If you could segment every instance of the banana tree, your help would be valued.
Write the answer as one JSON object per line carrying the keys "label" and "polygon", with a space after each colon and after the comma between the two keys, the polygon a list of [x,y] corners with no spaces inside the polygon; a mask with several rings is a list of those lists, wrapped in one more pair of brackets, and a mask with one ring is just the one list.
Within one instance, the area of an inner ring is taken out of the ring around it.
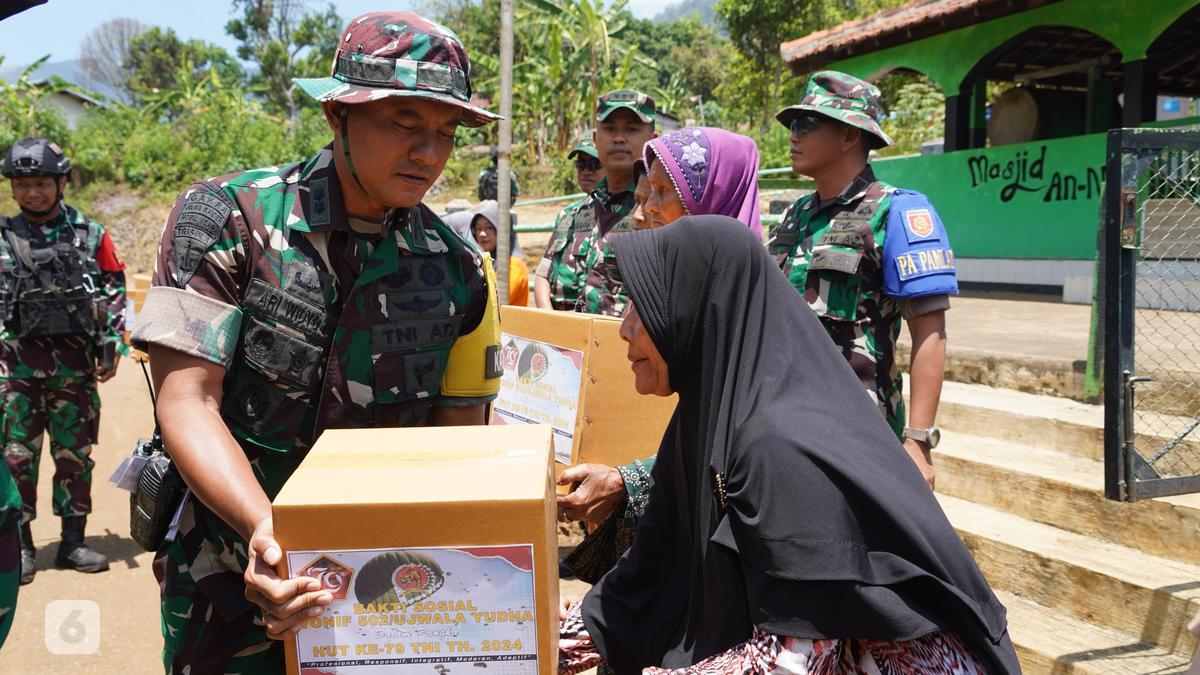
{"label": "banana tree", "polygon": [[584,76],[589,83],[593,100],[602,93],[602,85],[606,74],[611,73],[614,53],[623,54],[632,48],[619,39],[627,24],[622,12],[629,0],[619,0],[606,7],[605,0],[525,0],[525,4],[534,11],[528,15],[535,25],[544,25],[561,36],[561,43],[573,56],[582,54],[581,61],[586,62],[587,68]]}

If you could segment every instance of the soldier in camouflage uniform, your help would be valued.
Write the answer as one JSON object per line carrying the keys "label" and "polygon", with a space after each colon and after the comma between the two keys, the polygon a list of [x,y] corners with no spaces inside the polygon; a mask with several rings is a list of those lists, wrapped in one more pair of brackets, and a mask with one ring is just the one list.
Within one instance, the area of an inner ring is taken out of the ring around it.
{"label": "soldier in camouflage uniform", "polygon": [[605,174],[594,139],[594,130],[588,129],[579,139],[576,145],[568,155],[568,160],[573,161],[576,172],[576,179],[579,190],[585,194],[590,194]]}
{"label": "soldier in camouflage uniform", "polygon": [[0,385],[4,398],[4,456],[21,493],[21,583],[32,582],[37,568],[29,524],[36,516],[37,480],[44,432],[48,430],[54,471],[52,513],[62,518],[62,540],[55,558],[56,566],[87,572],[108,570],[107,558],[85,545],[84,530],[91,508],[92,446],[97,440],[99,401],[96,385],[115,375],[118,355],[128,351],[123,342],[125,295],[123,265],[105,228],[62,201],[71,162],[57,145],[39,137],[16,141],[5,153],[1,173],[10,179],[20,214],[0,224],[0,322]]}
{"label": "soldier in camouflage uniform", "polygon": [[[812,75],[801,103],[781,111],[776,118],[791,130],[793,169],[815,179],[818,190],[793,204],[768,243],[768,249],[824,325],[932,487],[934,476],[930,452],[941,436],[934,423],[943,377],[945,341],[945,312],[949,307],[949,295],[957,293],[955,260],[938,213],[923,194],[893,187],[877,179],[868,163],[869,150],[892,143],[877,123],[883,112],[877,87],[840,72],[826,71]],[[910,418],[907,423],[901,376],[895,360],[895,346],[903,319],[907,320],[912,338]]]}
{"label": "soldier in camouflage uniform", "polygon": [[[498,200],[498,150],[492,150],[489,155],[490,165],[480,173],[477,183],[477,195],[480,201],[493,200]],[[510,195],[511,201],[515,202],[520,193],[520,188],[515,171],[510,170]]]}
{"label": "soldier in camouflage uniform", "polygon": [[498,392],[498,314],[490,262],[420,203],[448,160],[458,125],[480,127],[499,118],[473,104],[465,47],[449,29],[410,12],[360,15],[343,32],[330,77],[295,81],[321,104],[335,140],[306,161],[196,182],[179,197],[165,226],[154,278],[134,335],[135,343],[147,343],[159,395],[158,418],[166,447],[194,496],[185,500],[177,534],[157,552],[154,568],[161,587],[165,670],[182,673],[276,673],[284,670],[282,638],[297,632],[302,618],[318,616],[332,599],[315,579],[280,580],[275,571],[282,554],[273,536],[270,502],[324,429],[484,423],[484,407]]}
{"label": "soldier in camouflage uniform", "polygon": [[589,197],[604,173],[593,138],[594,131],[588,130],[579,140],[568,156],[575,164],[578,186],[585,196],[570,204],[557,215],[544,257],[535,271],[534,303],[538,308],[566,311],[574,311],[580,288],[573,252],[579,242],[573,229],[576,214],[588,203]]}
{"label": "soldier in camouflage uniform", "polygon": [[[575,253],[575,265],[583,285],[576,303],[576,311],[618,317],[623,314],[628,300],[610,243],[612,237],[635,229],[632,216],[635,205],[635,162],[641,158],[644,144],[655,136],[654,127],[656,112],[653,98],[641,92],[624,89],[610,92],[600,97],[597,104],[595,141],[607,174],[590,197],[590,204],[577,214],[576,232],[586,232]],[[590,218],[587,229],[577,220],[581,217]]]}

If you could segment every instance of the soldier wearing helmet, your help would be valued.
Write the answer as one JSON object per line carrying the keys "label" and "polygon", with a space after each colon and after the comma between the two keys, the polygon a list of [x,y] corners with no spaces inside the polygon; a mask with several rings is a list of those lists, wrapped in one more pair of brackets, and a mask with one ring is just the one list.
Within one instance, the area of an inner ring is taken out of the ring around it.
{"label": "soldier wearing helmet", "polygon": [[0,383],[6,412],[4,457],[21,493],[21,584],[32,582],[36,571],[35,552],[29,525],[36,516],[36,488],[43,435],[47,432],[54,466],[52,512],[62,519],[62,539],[55,557],[56,566],[92,573],[108,569],[107,558],[84,543],[86,519],[91,510],[92,446],[96,441],[99,418],[97,384],[114,376],[119,355],[128,351],[123,342],[125,294],[123,264],[106,229],[63,201],[71,162],[58,145],[44,138],[26,138],[16,142],[5,151],[0,171],[9,180],[20,214],[0,222]]}

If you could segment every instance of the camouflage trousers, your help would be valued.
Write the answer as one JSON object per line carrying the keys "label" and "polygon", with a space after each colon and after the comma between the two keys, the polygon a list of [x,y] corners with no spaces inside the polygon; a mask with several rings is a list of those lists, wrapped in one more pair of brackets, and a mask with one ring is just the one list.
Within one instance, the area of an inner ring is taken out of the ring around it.
{"label": "camouflage trousers", "polygon": [[0,393],[3,397],[3,416],[2,429],[5,461],[17,484],[23,502],[21,523],[29,522],[36,517],[36,494],[43,435],[49,430],[51,454],[55,467],[52,498],[53,513],[58,516],[82,516],[91,513],[91,482],[94,463],[90,456],[92,446],[97,440],[100,403],[94,378],[87,376],[57,376],[48,378],[12,379],[0,380]]}
{"label": "camouflage trousers", "polygon": [[15,612],[20,573],[20,552],[19,523],[20,501],[15,482],[4,465],[0,465],[0,647],[2,647],[12,625]]}
{"label": "camouflage trousers", "polygon": [[19,585],[20,569],[20,553],[19,526],[14,525],[0,530],[0,647],[2,647],[11,628],[15,612]]}
{"label": "camouflage trousers", "polygon": [[161,621],[164,640],[163,661],[166,674],[206,675],[210,673],[281,674],[285,672],[283,642],[269,639],[257,608],[249,609],[233,617],[225,617],[213,603],[208,594],[199,588],[189,571],[180,542],[168,542],[158,553],[154,561],[153,569],[160,586]]}

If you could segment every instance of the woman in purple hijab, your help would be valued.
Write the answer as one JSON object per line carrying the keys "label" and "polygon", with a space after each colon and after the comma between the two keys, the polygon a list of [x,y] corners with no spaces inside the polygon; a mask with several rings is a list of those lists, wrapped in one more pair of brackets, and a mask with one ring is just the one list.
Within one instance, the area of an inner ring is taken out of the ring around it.
{"label": "woman in purple hijab", "polygon": [[686,215],[724,215],[743,222],[761,239],[762,232],[759,206],[757,173],[759,168],[759,155],[755,142],[748,137],[715,128],[703,127],[687,127],[650,141],[645,145],[644,152],[651,192],[644,209],[651,228],[660,227]]}
{"label": "woman in purple hijab", "polygon": [[[644,147],[644,160],[649,174],[639,178],[636,191],[638,203],[633,214],[637,229],[655,229],[685,216],[724,215],[742,222],[761,240],[757,174],[760,159],[755,142],[747,137],[716,128],[688,127],[649,141]],[[564,470],[558,483],[571,486],[570,494],[558,497],[560,521],[582,520],[598,527],[563,562],[580,579],[594,584],[632,543],[634,529],[647,504],[650,472],[656,460],[653,455],[618,467],[584,463]]]}

